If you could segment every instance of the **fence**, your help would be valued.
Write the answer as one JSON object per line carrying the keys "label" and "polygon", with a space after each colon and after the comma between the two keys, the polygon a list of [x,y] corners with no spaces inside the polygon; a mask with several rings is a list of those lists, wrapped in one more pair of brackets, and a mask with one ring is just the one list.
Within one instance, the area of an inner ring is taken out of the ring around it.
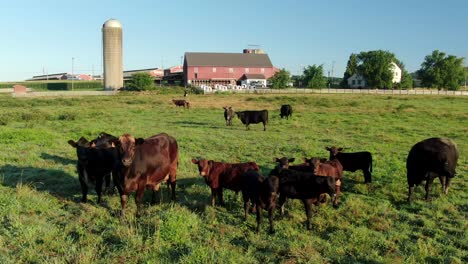
{"label": "fence", "polygon": [[229,90],[221,91],[204,91],[204,94],[220,93],[234,93],[257,94],[372,94],[395,95],[437,95],[464,96],[468,96],[468,91],[457,91],[439,90],[423,89],[401,90],[393,90],[371,89],[334,89],[330,88],[318,89],[291,88],[287,89],[272,89],[264,88],[258,89]]}

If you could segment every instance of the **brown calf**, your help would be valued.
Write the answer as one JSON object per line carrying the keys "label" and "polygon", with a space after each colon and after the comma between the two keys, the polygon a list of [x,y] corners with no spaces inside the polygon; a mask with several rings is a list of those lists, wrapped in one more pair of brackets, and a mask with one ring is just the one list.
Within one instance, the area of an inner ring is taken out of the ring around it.
{"label": "brown calf", "polygon": [[183,106],[185,108],[190,108],[190,103],[188,101],[184,100],[177,100],[173,99],[172,101],[175,105],[179,107],[179,106]]}

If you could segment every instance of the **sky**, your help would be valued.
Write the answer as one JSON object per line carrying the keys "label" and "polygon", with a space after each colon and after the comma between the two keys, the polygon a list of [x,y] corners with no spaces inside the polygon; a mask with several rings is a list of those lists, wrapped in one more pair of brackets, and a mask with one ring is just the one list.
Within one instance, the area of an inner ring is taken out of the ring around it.
{"label": "sky", "polygon": [[120,21],[123,28],[123,70],[169,67],[181,64],[185,52],[219,52],[240,53],[245,48],[261,48],[268,54],[274,66],[288,70],[292,75],[301,74],[303,68],[309,65],[323,65],[325,76],[329,72],[335,77],[342,77],[349,57],[353,53],[375,50],[384,50],[394,53],[398,59],[404,63],[409,73],[418,70],[425,57],[437,49],[447,54],[465,58],[465,66],[468,65],[468,0],[395,0],[391,1],[377,0],[239,0],[233,1],[211,0],[83,0],[79,1],[27,0],[5,1],[0,3],[0,81],[21,81],[36,75],[70,72],[85,74],[102,74],[102,23],[112,18]]}

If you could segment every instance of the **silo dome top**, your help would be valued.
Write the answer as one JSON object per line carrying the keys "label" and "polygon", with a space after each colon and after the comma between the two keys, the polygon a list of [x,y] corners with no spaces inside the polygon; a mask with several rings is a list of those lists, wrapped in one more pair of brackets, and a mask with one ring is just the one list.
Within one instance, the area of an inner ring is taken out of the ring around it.
{"label": "silo dome top", "polygon": [[122,26],[120,22],[118,20],[114,19],[110,19],[108,20],[103,24],[103,28],[122,28]]}

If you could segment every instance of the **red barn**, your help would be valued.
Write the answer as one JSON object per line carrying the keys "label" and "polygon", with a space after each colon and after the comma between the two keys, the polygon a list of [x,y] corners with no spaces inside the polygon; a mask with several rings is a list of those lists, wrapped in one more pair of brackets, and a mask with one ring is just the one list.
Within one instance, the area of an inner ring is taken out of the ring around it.
{"label": "red barn", "polygon": [[186,84],[195,86],[221,84],[240,84],[242,79],[245,81],[250,76],[255,76],[255,80],[262,79],[266,85],[266,80],[273,76],[277,69],[273,67],[268,55],[263,53],[246,53],[244,50],[244,53],[215,53],[193,52],[186,52],[184,62],[184,80]]}

